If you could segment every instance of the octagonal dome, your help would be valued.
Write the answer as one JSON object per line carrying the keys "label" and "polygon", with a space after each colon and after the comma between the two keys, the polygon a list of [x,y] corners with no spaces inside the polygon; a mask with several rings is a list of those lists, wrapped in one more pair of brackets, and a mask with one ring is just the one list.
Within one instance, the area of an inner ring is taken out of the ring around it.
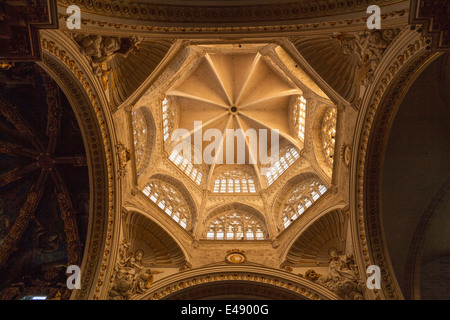
{"label": "octagonal dome", "polygon": [[[313,100],[332,105],[328,98],[315,83],[280,46],[272,44],[201,44],[189,46],[182,51],[166,71],[171,76],[161,76],[166,80],[146,93],[143,99],[154,96],[156,90],[163,94],[160,101],[161,111],[163,150],[167,153],[169,161],[173,163],[200,188],[215,193],[254,193],[267,188],[273,183],[299,159],[307,144],[307,136],[312,137],[312,133],[305,134],[307,123],[307,105],[314,106]],[[314,164],[309,164],[310,169],[314,168]]]}
{"label": "octagonal dome", "polygon": [[[190,74],[167,90],[164,104],[170,104],[177,114],[178,120],[174,129],[179,129],[178,133],[168,138],[165,147],[167,152],[172,155],[171,160],[175,160],[180,152],[180,140],[173,139],[180,136],[192,145],[192,155],[186,155],[195,168],[202,167],[202,177],[206,179],[205,188],[212,191],[220,192],[217,187],[217,176],[222,172],[238,168],[239,173],[253,171],[247,175],[247,179],[254,180],[260,189],[266,185],[261,180],[261,174],[265,174],[272,163],[268,161],[271,152],[286,146],[293,148],[295,155],[292,160],[297,158],[304,145],[303,139],[290,123],[293,106],[299,101],[304,105],[303,91],[291,80],[277,70],[259,52],[231,51],[206,52],[200,59],[197,66]],[[228,192],[232,192],[233,188],[225,188]],[[255,190],[249,186],[246,190],[251,193],[250,189]],[[214,188],[213,177],[216,182],[216,188]],[[283,156],[283,149],[279,155]],[[235,176],[227,179],[235,179]]]}

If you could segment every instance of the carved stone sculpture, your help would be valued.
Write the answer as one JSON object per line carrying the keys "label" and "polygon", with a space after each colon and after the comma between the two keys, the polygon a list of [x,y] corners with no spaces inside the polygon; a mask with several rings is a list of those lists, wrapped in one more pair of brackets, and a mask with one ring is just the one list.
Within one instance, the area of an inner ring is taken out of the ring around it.
{"label": "carved stone sculpture", "polygon": [[142,38],[136,37],[126,38],[122,38],[110,36],[92,35],[73,33],[72,35],[74,39],[80,47],[80,52],[90,58],[94,74],[101,78],[104,89],[106,90],[108,83],[108,76],[111,70],[107,68],[106,63],[112,59],[115,55],[119,54],[124,57],[126,57],[137,48],[137,46],[142,40]]}
{"label": "carved stone sculpture", "polygon": [[318,280],[322,275],[323,274],[318,274],[315,270],[311,269],[310,269],[306,271],[304,275],[303,274],[299,274],[299,276],[300,276],[307,279],[314,280]]}
{"label": "carved stone sculpture", "polygon": [[143,266],[143,258],[144,252],[141,250],[136,250],[133,254],[133,252],[128,253],[129,245],[125,242],[121,244],[119,251],[119,260],[116,265],[112,279],[112,282],[109,294],[109,300],[127,300],[134,294],[144,293],[149,290],[154,278],[153,274],[161,273],[161,271],[153,271]]}
{"label": "carved stone sculpture", "polygon": [[350,33],[335,33],[332,38],[339,40],[341,44],[341,52],[347,56],[352,54],[356,55],[358,62],[358,67],[360,70],[360,74],[362,75],[361,84],[365,86],[373,82],[374,72],[379,63],[383,53],[399,32],[399,29],[387,29],[385,30],[365,31]]}
{"label": "carved stone sculpture", "polygon": [[121,178],[125,177],[126,171],[127,173],[126,167],[127,163],[131,158],[131,154],[129,150],[127,149],[123,143],[118,143],[116,146],[117,153],[119,160],[119,168],[118,173],[120,178]]}
{"label": "carved stone sculpture", "polygon": [[364,281],[360,280],[357,271],[353,255],[344,255],[340,256],[334,248],[330,252],[330,261],[328,274],[319,278],[317,281],[346,300],[364,300],[363,294],[365,287]]}

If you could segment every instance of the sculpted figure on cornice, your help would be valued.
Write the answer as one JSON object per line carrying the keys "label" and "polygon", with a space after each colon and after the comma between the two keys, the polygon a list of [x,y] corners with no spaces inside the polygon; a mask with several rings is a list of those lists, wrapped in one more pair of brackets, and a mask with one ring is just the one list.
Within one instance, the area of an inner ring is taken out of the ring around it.
{"label": "sculpted figure on cornice", "polygon": [[380,60],[383,53],[400,31],[400,29],[387,29],[385,30],[378,30],[372,31],[368,30],[351,33],[335,33],[332,38],[339,40],[342,46],[340,51],[347,56],[353,54],[357,56],[360,71],[362,75],[366,75],[361,80],[362,85],[366,86],[372,83],[375,70]]}
{"label": "sculpted figure on cornice", "polygon": [[121,54],[123,57],[127,57],[137,46],[143,39],[138,37],[122,38],[111,36],[93,35],[74,33],[72,35],[75,41],[79,44],[81,53],[91,58],[93,63],[97,64],[107,62],[117,54]]}
{"label": "sculpted figure on cornice", "polygon": [[129,54],[137,49],[137,45],[143,40],[139,37],[122,38],[111,36],[93,35],[76,33],[72,33],[72,37],[80,47],[80,53],[90,58],[92,69],[94,74],[101,78],[105,90],[108,84],[107,77],[110,71],[105,64],[113,58],[113,57],[119,54],[126,58]]}
{"label": "sculpted figure on cornice", "polygon": [[144,253],[143,250],[136,250],[134,253],[129,251],[129,244],[125,242],[120,244],[119,253],[119,260],[115,266],[109,296],[109,300],[127,300],[134,294],[141,294],[148,291],[152,283],[154,278],[153,274],[160,273],[160,271],[153,271],[143,266],[143,257]]}
{"label": "sculpted figure on cornice", "polygon": [[349,300],[364,300],[363,294],[365,287],[364,281],[360,280],[358,274],[355,261],[353,255],[349,254],[343,255],[339,255],[335,249],[330,249],[330,261],[328,274],[317,279],[317,281],[343,298]]}

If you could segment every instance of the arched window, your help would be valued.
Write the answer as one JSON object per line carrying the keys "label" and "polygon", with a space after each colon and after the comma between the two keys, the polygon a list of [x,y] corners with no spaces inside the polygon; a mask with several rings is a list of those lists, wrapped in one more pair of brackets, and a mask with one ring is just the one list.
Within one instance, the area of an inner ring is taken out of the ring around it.
{"label": "arched window", "polygon": [[181,154],[180,154],[178,150],[174,149],[169,157],[170,160],[177,166],[193,181],[198,185],[200,185],[202,180],[203,175],[197,166],[193,164],[188,160]]}
{"label": "arched window", "polygon": [[321,132],[323,144],[323,148],[327,162],[332,165],[333,161],[336,132],[336,125],[337,109],[334,107],[329,107],[324,116],[322,120],[321,128]]}
{"label": "arched window", "polygon": [[297,151],[294,147],[289,147],[284,150],[286,152],[282,155],[280,149],[280,157],[278,161],[268,168],[265,174],[267,178],[269,186],[280,177],[282,173],[283,173],[300,157]]}
{"label": "arched window", "polygon": [[299,138],[304,141],[305,130],[306,116],[306,101],[303,96],[298,96],[298,97],[295,104],[293,117],[294,119],[295,127],[297,131],[298,135]]}
{"label": "arched window", "polygon": [[209,240],[264,240],[266,232],[263,227],[263,223],[258,219],[253,216],[241,211],[232,210],[217,216],[210,220],[207,225],[206,238]]}
{"label": "arched window", "polygon": [[326,192],[327,188],[323,184],[318,181],[314,179],[309,180],[305,181],[299,185],[291,192],[284,205],[282,216],[282,222],[284,227],[286,228],[304,212],[308,208],[318,199]]}
{"label": "arched window", "polygon": [[163,130],[164,142],[168,139],[173,128],[174,116],[175,116],[173,106],[170,104],[168,99],[164,98],[162,101],[162,105],[163,125]]}
{"label": "arched window", "polygon": [[172,218],[184,228],[186,229],[190,215],[190,211],[186,201],[179,191],[170,184],[160,180],[152,179],[143,189],[143,193],[152,201],[163,211]]}
{"label": "arched window", "polygon": [[218,176],[214,181],[214,186],[213,193],[256,193],[255,182],[252,176],[246,173],[239,170],[231,170],[223,173]]}

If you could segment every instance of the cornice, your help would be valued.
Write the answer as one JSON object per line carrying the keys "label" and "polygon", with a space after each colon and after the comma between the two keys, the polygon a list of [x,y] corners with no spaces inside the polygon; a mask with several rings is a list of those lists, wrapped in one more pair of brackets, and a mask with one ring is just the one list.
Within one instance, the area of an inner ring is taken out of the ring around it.
{"label": "cornice", "polygon": [[326,17],[336,15],[350,15],[356,13],[365,12],[368,5],[373,4],[384,7],[401,3],[406,1],[386,0],[369,1],[355,0],[339,0],[326,2],[306,1],[292,1],[268,3],[249,4],[241,1],[238,6],[228,3],[209,5],[197,5],[193,3],[173,4],[161,1],[161,3],[114,0],[58,0],[58,5],[65,7],[74,4],[78,5],[84,12],[114,19],[130,19],[154,23],[155,24],[176,25],[226,26],[238,24],[250,25],[262,22],[266,25],[283,23],[290,24],[309,18]]}
{"label": "cornice", "polygon": [[[358,30],[367,30],[366,22],[369,15],[365,12],[367,5],[362,6],[360,10],[345,14],[313,15],[294,20],[280,20],[272,22],[259,19],[249,23],[247,19],[242,22],[231,22],[227,24],[220,23],[216,20],[209,23],[181,23],[174,21],[153,21],[149,19],[140,19],[133,17],[126,17],[114,14],[107,14],[101,15],[85,9],[81,4],[82,11],[80,32],[91,32],[112,35],[122,35],[132,31],[134,35],[142,36],[146,38],[165,38],[169,35],[173,37],[194,39],[209,38],[219,36],[232,39],[247,37],[251,38],[263,36],[283,36],[296,35],[304,33],[311,35],[327,32]],[[409,1],[400,1],[394,4],[382,8],[384,12],[381,16],[383,23],[383,28],[406,26],[408,17]],[[60,0],[59,9],[59,20],[60,28],[67,29],[66,21],[69,16],[66,12],[67,2],[72,0]],[[79,5],[85,1],[81,0]]]}

